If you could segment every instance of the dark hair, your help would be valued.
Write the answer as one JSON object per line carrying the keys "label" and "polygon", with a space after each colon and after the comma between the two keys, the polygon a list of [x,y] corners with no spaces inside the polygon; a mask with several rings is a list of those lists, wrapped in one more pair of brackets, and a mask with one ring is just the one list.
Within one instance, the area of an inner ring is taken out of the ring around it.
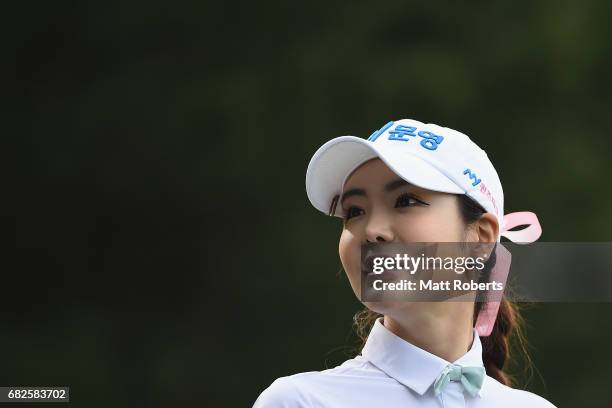
{"label": "dark hair", "polygon": [[[513,378],[504,370],[510,359],[510,338],[516,334],[520,346],[520,350],[525,356],[529,360],[526,350],[524,338],[522,332],[523,320],[517,305],[504,299],[500,303],[498,314],[494,326],[490,335],[486,337],[481,337],[483,349],[483,361],[487,374],[501,383],[509,386],[513,385]],[[366,308],[355,314],[353,325],[357,334],[361,341],[363,346],[376,319],[383,316]],[[475,201],[465,194],[457,195],[460,213],[465,223],[469,225],[477,221],[486,211]],[[479,281],[488,281],[491,271],[496,264],[495,250],[486,262]],[[485,302],[475,302],[473,318],[474,323]]]}

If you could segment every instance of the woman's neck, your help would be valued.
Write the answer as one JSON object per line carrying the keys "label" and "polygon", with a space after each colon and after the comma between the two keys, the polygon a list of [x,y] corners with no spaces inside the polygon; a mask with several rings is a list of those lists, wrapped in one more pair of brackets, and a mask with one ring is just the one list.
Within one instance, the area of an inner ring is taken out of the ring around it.
{"label": "woman's neck", "polygon": [[468,302],[452,302],[446,303],[428,304],[417,312],[412,306],[409,311],[398,316],[384,315],[384,326],[396,335],[412,344],[449,362],[454,362],[466,353],[471,347],[473,340],[472,315],[474,306]]}

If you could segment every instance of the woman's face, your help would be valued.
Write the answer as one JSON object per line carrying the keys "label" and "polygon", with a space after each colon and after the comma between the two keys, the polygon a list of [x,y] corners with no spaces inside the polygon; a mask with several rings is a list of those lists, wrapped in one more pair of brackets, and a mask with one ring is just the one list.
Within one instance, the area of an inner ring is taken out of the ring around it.
{"label": "woman's face", "polygon": [[[344,224],[339,244],[339,251],[341,260],[355,294],[360,298],[361,272],[361,245],[367,242],[466,242],[478,239],[467,228],[461,216],[456,195],[423,189],[407,183],[393,172],[379,159],[372,159],[355,170],[346,181],[340,205],[345,216]],[[388,312],[385,305],[368,303],[367,307],[380,313]]]}

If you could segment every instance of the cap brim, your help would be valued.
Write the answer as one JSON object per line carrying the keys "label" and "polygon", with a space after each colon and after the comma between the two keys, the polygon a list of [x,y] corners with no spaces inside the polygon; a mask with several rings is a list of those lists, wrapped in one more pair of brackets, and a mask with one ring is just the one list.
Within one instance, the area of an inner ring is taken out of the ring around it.
{"label": "cap brim", "polygon": [[408,152],[399,152],[387,145],[377,144],[355,136],[342,136],[329,141],[319,148],[312,157],[308,166],[306,177],[306,189],[308,197],[315,208],[327,214],[329,213],[331,204],[335,196],[341,194],[344,183],[349,174],[366,161],[378,157],[395,173],[403,179],[412,184],[425,189],[442,192],[458,194],[462,194],[466,192],[430,163]]}

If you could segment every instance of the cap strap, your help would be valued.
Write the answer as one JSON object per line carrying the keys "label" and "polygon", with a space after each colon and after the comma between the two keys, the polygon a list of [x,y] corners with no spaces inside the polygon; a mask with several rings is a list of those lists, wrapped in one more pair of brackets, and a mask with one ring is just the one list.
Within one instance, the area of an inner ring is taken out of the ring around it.
{"label": "cap strap", "polygon": [[[505,214],[503,221],[503,225],[501,235],[507,238],[511,241],[520,244],[527,244],[536,241],[541,235],[542,229],[535,213],[531,212],[514,212],[516,213]],[[526,228],[518,231],[510,231],[511,229],[521,225],[529,225]]]}

